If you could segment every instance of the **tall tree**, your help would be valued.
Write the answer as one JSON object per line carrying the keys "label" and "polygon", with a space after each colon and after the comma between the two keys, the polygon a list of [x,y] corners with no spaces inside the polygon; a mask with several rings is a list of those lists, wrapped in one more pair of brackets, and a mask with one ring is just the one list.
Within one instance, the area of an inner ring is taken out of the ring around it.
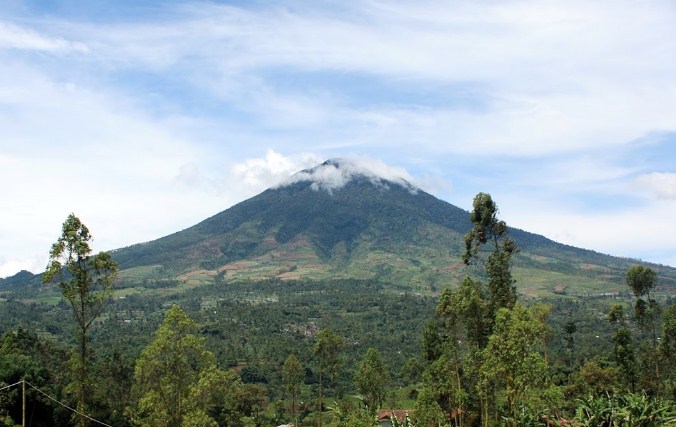
{"label": "tall tree", "polygon": [[[626,278],[626,283],[632,290],[637,299],[635,305],[635,317],[641,327],[650,331],[652,338],[652,348],[653,352],[652,357],[655,362],[655,376],[659,384],[660,371],[657,344],[657,322],[660,310],[659,304],[651,296],[651,292],[655,287],[657,283],[657,275],[651,268],[640,265],[634,265],[627,271]],[[644,296],[648,301],[642,300]]]}
{"label": "tall tree", "polygon": [[166,314],[163,322],[158,329],[154,339],[143,351],[136,365],[132,392],[138,398],[136,406],[130,411],[134,422],[138,426],[181,427],[186,419],[200,419],[203,426],[216,425],[215,420],[207,414],[206,406],[212,399],[210,395],[204,395],[207,390],[215,394],[223,394],[217,385],[227,383],[226,374],[216,368],[214,355],[204,349],[204,340],[195,335],[196,325],[179,306],[174,305]]}
{"label": "tall tree", "polygon": [[575,320],[574,321],[569,313],[569,319],[563,326],[563,330],[566,334],[566,344],[567,350],[569,354],[568,365],[570,367],[574,365],[575,359],[575,342],[574,335],[577,331],[577,324]]}
{"label": "tall tree", "polygon": [[532,313],[521,304],[517,304],[511,309],[501,308],[497,314],[495,330],[484,350],[484,362],[481,371],[483,381],[496,379],[504,385],[506,410],[510,418],[510,425],[518,426],[518,405],[527,389],[542,383],[546,373],[546,362],[537,350],[543,333],[544,325],[534,317]]}
{"label": "tall tree", "polygon": [[632,393],[635,391],[636,377],[636,371],[635,367],[636,363],[634,354],[632,337],[630,330],[626,327],[623,326],[618,328],[613,338],[613,356],[618,367],[622,382],[626,384]]}
{"label": "tall tree", "polygon": [[624,312],[624,307],[620,304],[614,304],[611,308],[607,317],[610,323],[617,325],[613,340],[613,356],[621,377],[622,382],[627,385],[628,390],[634,393],[636,378],[635,359],[631,331],[625,326],[626,318]]}
{"label": "tall tree", "polygon": [[[78,346],[78,351],[75,364],[77,397],[77,410],[86,414],[86,398],[90,393],[90,382],[88,376],[88,335],[92,324],[101,314],[113,291],[113,285],[118,267],[107,251],[93,256],[90,244],[92,237],[88,229],[74,214],[70,214],[62,226],[62,234],[52,246],[49,255],[49,262],[43,277],[43,283],[57,283],[65,299],[70,303],[76,322],[76,331]],[[79,426],[87,426],[88,420],[84,417],[78,417]]]}
{"label": "tall tree", "polygon": [[[481,370],[485,355],[483,351],[496,324],[496,315],[501,308],[511,309],[517,301],[517,294],[511,272],[511,258],[518,250],[517,246],[508,236],[508,228],[504,220],[498,220],[498,207],[489,194],[485,193],[478,193],[473,200],[473,209],[470,215],[473,227],[465,236],[465,250],[463,256],[463,262],[468,265],[482,261],[481,252],[485,245],[490,246],[490,252],[483,264],[488,281],[485,287],[479,282],[471,288],[463,284],[461,291],[465,292],[472,289],[472,298],[468,300],[476,310],[482,313],[480,317],[475,317],[473,337],[478,345],[471,350],[467,359],[471,362],[472,368],[476,374]],[[495,383],[491,381],[483,381],[480,386],[483,392],[479,393],[482,418],[482,423],[487,426],[489,408],[496,400],[493,395]]]}
{"label": "tall tree", "polygon": [[434,392],[425,387],[421,391],[415,403],[413,417],[417,426],[426,427],[437,427],[441,425],[445,422],[445,418],[441,408],[435,399]]}
{"label": "tall tree", "polygon": [[497,219],[498,207],[489,194],[485,193],[478,193],[473,200],[473,209],[471,213],[471,220],[474,226],[465,236],[465,251],[463,255],[463,262],[468,265],[478,258],[480,247],[489,243],[493,249],[486,260],[485,269],[488,277],[487,290],[488,295],[489,325],[489,330],[492,330],[493,322],[498,309],[513,307],[517,299],[516,289],[511,273],[511,256],[518,251],[514,242],[507,236],[508,228],[505,221]]}
{"label": "tall tree", "polygon": [[313,354],[318,362],[319,380],[318,403],[318,409],[319,413],[318,422],[319,427],[322,426],[323,397],[323,380],[326,376],[330,380],[335,380],[342,364],[342,360],[341,355],[345,346],[344,339],[329,329],[322,329],[317,335],[315,344],[313,348]]}
{"label": "tall tree", "polygon": [[542,325],[541,335],[542,349],[544,356],[545,361],[549,364],[549,360],[547,348],[547,343],[552,334],[552,330],[547,323],[553,309],[553,305],[539,302],[530,307],[530,311],[534,319],[540,322]]}
{"label": "tall tree", "polygon": [[299,391],[303,379],[304,371],[303,366],[299,359],[292,353],[285,361],[282,372],[283,376],[283,380],[287,389],[291,393],[292,399],[292,415],[297,426],[298,424],[298,417],[296,404]]}
{"label": "tall tree", "polygon": [[660,347],[660,351],[662,358],[666,361],[667,367],[666,372],[671,372],[672,377],[676,375],[676,304],[672,304],[665,309],[662,327],[663,331],[663,335]]}
{"label": "tall tree", "polygon": [[356,388],[363,398],[365,404],[370,412],[375,413],[377,409],[381,407],[386,395],[390,378],[389,372],[385,366],[377,349],[370,347],[362,360],[358,365],[354,375],[354,380]]}

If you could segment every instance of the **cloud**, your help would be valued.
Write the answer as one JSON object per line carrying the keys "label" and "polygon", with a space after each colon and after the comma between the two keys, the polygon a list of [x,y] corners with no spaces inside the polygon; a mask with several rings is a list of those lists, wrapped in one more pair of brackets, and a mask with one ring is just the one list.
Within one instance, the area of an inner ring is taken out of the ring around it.
{"label": "cloud", "polygon": [[664,226],[673,222],[673,203],[665,200],[633,208],[607,209],[596,212],[575,210],[568,207],[521,196],[517,199],[509,199],[502,203],[498,199],[502,215],[510,226],[543,235],[558,242],[582,248],[592,249],[602,253],[644,260],[674,266],[675,253],[673,243],[676,239],[676,228]]}
{"label": "cloud", "polygon": [[397,183],[415,192],[415,186],[412,185],[413,179],[405,169],[390,166],[381,161],[370,159],[366,157],[352,157],[344,159],[334,159],[315,168],[297,173],[284,181],[281,185],[289,185],[298,182],[311,181],[313,189],[331,191],[339,189],[358,176],[364,176],[376,185],[388,185],[382,181],[389,181]]}
{"label": "cloud", "polygon": [[232,173],[236,182],[240,182],[251,191],[259,192],[271,187],[276,186],[293,174],[303,169],[315,166],[323,160],[318,155],[308,153],[287,157],[272,150],[268,150],[264,158],[250,158],[232,166]]}
{"label": "cloud", "polygon": [[69,41],[60,37],[49,37],[31,29],[21,27],[12,23],[4,22],[0,22],[0,49],[15,49],[40,51],[56,53],[67,52],[87,53],[89,50],[85,43]]}
{"label": "cloud", "polygon": [[666,173],[652,172],[654,173],[645,174],[638,176],[634,181],[635,187],[642,192],[645,191],[654,196],[660,199],[669,200],[676,200],[676,173]]}
{"label": "cloud", "polygon": [[40,272],[44,270],[47,264],[47,256],[43,257],[39,257],[23,259],[7,260],[0,258],[0,278],[3,278],[11,276],[22,270],[26,270],[32,272]]}
{"label": "cloud", "polygon": [[[412,181],[404,169],[393,172],[373,157],[419,169],[413,174],[469,204],[473,193],[490,190],[498,201],[520,192],[525,206],[540,197],[550,213],[563,212],[561,230],[594,229],[583,213],[577,216],[566,208],[596,203],[595,214],[607,210],[611,219],[627,204],[654,219],[647,206],[674,201],[673,175],[662,144],[654,144],[652,155],[638,161],[636,141],[676,131],[676,35],[673,24],[676,14],[673,2],[660,0],[640,4],[630,0],[572,1],[420,2],[364,0],[333,7],[323,2],[277,5],[255,2],[230,6],[191,1],[140,9],[148,14],[86,22],[87,11],[71,22],[57,14],[25,16],[0,23],[0,182],[4,182],[3,228],[0,252],[17,260],[32,259],[35,246],[45,254],[66,215],[75,210],[93,231],[103,249],[166,235],[279,183],[289,175],[348,152],[367,156],[359,167],[326,168],[309,178],[328,188],[336,188],[356,173]],[[618,219],[641,223],[639,211]],[[656,198],[637,198],[635,189]],[[649,157],[660,158],[663,164],[657,168]],[[615,198],[613,207],[604,206],[610,195]],[[662,227],[672,221],[658,214]],[[453,182],[452,191],[437,181]],[[69,191],[77,182],[79,195]]]}
{"label": "cloud", "polygon": [[[182,95],[210,97],[206,104],[244,114],[258,129],[303,131],[297,143],[363,146],[404,147],[413,143],[436,154],[539,156],[583,151],[593,146],[611,150],[657,129],[676,129],[676,88],[672,77],[676,71],[676,59],[667,53],[676,49],[672,23],[673,7],[669,2],[653,2],[647,8],[630,1],[571,2],[510,0],[501,2],[455,3],[355,2],[343,8],[260,6],[229,6],[188,2],[163,10],[162,21],[100,24],[62,23],[63,40],[76,40],[92,49],[89,65],[114,79],[117,73],[144,71],[164,79],[163,72],[177,77],[168,82],[172,90],[178,86]],[[380,93],[349,89],[354,86],[361,88],[374,78],[381,87]],[[428,92],[446,101],[432,106],[424,96]],[[165,92],[157,102],[182,103]]]}

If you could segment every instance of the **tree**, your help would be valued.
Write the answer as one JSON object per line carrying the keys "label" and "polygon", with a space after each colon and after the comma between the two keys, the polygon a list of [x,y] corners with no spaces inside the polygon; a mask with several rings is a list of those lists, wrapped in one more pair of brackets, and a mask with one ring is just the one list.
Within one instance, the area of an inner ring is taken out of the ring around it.
{"label": "tree", "polygon": [[[489,409],[494,409],[496,382],[491,380],[479,381],[487,354],[485,350],[496,324],[496,314],[502,308],[511,309],[516,304],[517,296],[511,272],[511,258],[517,251],[517,247],[507,234],[508,228],[505,222],[497,218],[498,208],[489,194],[480,193],[475,196],[470,217],[473,227],[465,236],[465,250],[462,257],[465,264],[470,265],[483,263],[487,284],[467,276],[455,291],[447,289],[442,292],[435,314],[435,319],[424,332],[423,339],[425,357],[429,362],[424,378],[425,386],[443,410],[464,412],[480,411],[483,424],[487,426]],[[543,305],[538,313],[543,324],[551,310]],[[544,327],[539,332],[544,346],[548,333]],[[456,421],[463,422],[462,414]],[[486,251],[489,255],[484,259]]]}
{"label": "tree", "polygon": [[410,384],[414,384],[420,381],[423,369],[421,362],[415,357],[411,357],[406,360],[400,371],[400,378]]}
{"label": "tree", "polygon": [[485,244],[491,243],[494,249],[488,257],[485,268],[489,280],[487,285],[488,295],[489,319],[492,320],[499,308],[511,308],[516,303],[517,297],[511,273],[511,256],[518,251],[514,242],[507,236],[508,228],[505,222],[497,218],[498,208],[488,193],[478,193],[473,200],[473,209],[471,213],[471,220],[474,228],[465,235],[465,251],[463,255],[463,262],[469,265],[473,260],[477,259],[480,247]]}
{"label": "tree", "polygon": [[[485,244],[493,247],[485,262],[484,267],[488,281],[484,288],[483,284],[466,279],[459,291],[465,294],[462,306],[466,313],[459,315],[465,320],[469,338],[473,339],[477,344],[468,354],[467,360],[472,362],[470,367],[477,375],[482,368],[485,348],[496,324],[497,313],[502,308],[511,309],[517,302],[517,293],[511,273],[511,258],[519,249],[508,236],[508,228],[504,220],[498,220],[498,207],[488,193],[478,193],[473,200],[473,209],[470,215],[473,227],[465,236],[465,249],[462,259],[467,266],[480,260],[480,250]],[[482,422],[485,426],[488,422],[488,408],[494,400],[494,382],[484,380],[480,385],[480,401]]]}
{"label": "tree", "polygon": [[389,373],[382,360],[379,352],[374,348],[369,348],[366,354],[362,360],[358,365],[354,376],[354,380],[357,391],[361,394],[369,411],[375,414],[376,410],[381,407],[385,398],[390,378]]}
{"label": "tree", "polygon": [[663,334],[662,341],[660,345],[660,350],[663,357],[666,361],[669,367],[672,367],[671,373],[676,373],[676,361],[676,304],[672,304],[665,309],[662,328],[663,328]]}
{"label": "tree", "polygon": [[534,319],[540,322],[542,325],[541,339],[542,343],[542,349],[544,356],[545,361],[549,364],[549,359],[547,349],[547,342],[551,336],[552,332],[550,327],[546,324],[552,312],[553,308],[552,304],[541,303],[539,302],[530,307],[530,311]]}
{"label": "tree", "polygon": [[544,328],[543,324],[533,317],[532,313],[522,305],[518,303],[512,309],[502,308],[497,312],[495,329],[484,351],[484,362],[481,368],[482,382],[497,379],[504,384],[506,410],[512,426],[518,425],[518,405],[527,389],[542,383],[546,373],[546,362],[537,350]]}
{"label": "tree", "polygon": [[334,380],[342,364],[341,354],[344,349],[345,345],[343,338],[339,336],[329,329],[324,329],[318,332],[313,350],[313,354],[318,361],[319,379],[318,408],[319,413],[318,422],[319,427],[323,426],[322,425],[323,389],[323,378],[327,376],[329,380]]}
{"label": "tree", "polygon": [[[113,291],[113,284],[118,267],[108,252],[93,255],[90,247],[91,235],[88,229],[74,214],[70,214],[62,226],[62,234],[51,248],[47,268],[43,276],[43,283],[56,282],[60,288],[63,296],[70,303],[76,322],[76,331],[78,346],[78,351],[75,363],[77,397],[78,401],[77,408],[80,413],[86,413],[86,397],[91,393],[88,375],[88,335],[91,325],[101,314]],[[78,417],[78,423],[83,427],[89,422],[85,417]]]}
{"label": "tree", "polygon": [[298,425],[298,418],[296,404],[300,386],[302,382],[304,374],[304,369],[299,359],[292,353],[285,361],[282,372],[283,376],[283,380],[287,389],[291,393],[292,399],[292,415],[295,421],[295,425]]}
{"label": "tree", "polygon": [[[660,309],[659,304],[651,298],[650,292],[654,289],[657,283],[657,276],[655,272],[648,267],[638,265],[634,265],[627,271],[626,278],[626,283],[632,290],[637,299],[635,305],[635,316],[640,326],[650,331],[652,336],[652,344],[653,356],[655,363],[655,376],[659,384],[660,371],[657,344],[657,319]],[[643,296],[647,298],[647,302],[643,300]]]}
{"label": "tree", "polygon": [[423,388],[415,402],[413,418],[417,426],[426,427],[438,427],[445,421],[443,411],[435,399],[434,393],[430,390],[426,388]]}
{"label": "tree", "polygon": [[609,312],[608,317],[609,322],[623,326],[625,325],[625,321],[626,319],[624,313],[624,309],[622,305],[618,304],[614,304]]}
{"label": "tree", "polygon": [[568,361],[568,366],[572,366],[575,361],[575,344],[574,335],[577,331],[577,326],[576,321],[570,318],[563,326],[563,330],[566,334],[566,346],[569,353],[570,357]]}
{"label": "tree", "polygon": [[176,427],[183,426],[185,421],[192,419],[202,420],[202,425],[216,425],[216,421],[207,414],[208,405],[213,401],[213,395],[224,394],[217,385],[227,383],[226,374],[216,368],[214,355],[204,349],[204,340],[194,335],[196,328],[195,323],[175,304],[166,314],[163,322],[158,329],[154,339],[143,351],[136,365],[132,393],[138,398],[136,407],[131,410],[134,423],[140,426]]}
{"label": "tree", "polygon": [[613,355],[624,383],[628,384],[629,388],[632,393],[635,391],[636,375],[636,371],[635,367],[636,363],[635,359],[631,334],[628,328],[621,326],[616,332],[613,339]]}

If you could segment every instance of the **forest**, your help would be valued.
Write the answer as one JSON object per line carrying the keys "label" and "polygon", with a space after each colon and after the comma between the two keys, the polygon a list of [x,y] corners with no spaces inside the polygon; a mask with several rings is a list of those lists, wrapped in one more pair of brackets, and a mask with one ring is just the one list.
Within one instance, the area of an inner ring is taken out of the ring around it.
{"label": "forest", "polygon": [[650,267],[638,264],[626,270],[626,292],[585,298],[528,299],[519,294],[511,273],[512,257],[518,250],[490,195],[481,193],[473,200],[472,228],[465,237],[464,261],[476,274],[434,295],[415,293],[402,284],[363,279],[230,282],[224,275],[211,285],[188,288],[179,293],[164,292],[180,285],[172,280],[147,280],[141,285],[152,293],[124,293],[132,284],[116,278],[117,266],[108,253],[91,254],[89,230],[72,214],[64,224],[61,236],[50,251],[50,262],[42,278],[46,286],[58,286],[62,296],[55,301],[27,301],[21,290],[4,294],[0,307],[0,417],[1,425],[62,426],[74,425],[147,426],[377,426],[387,416],[393,426],[655,426],[676,424],[676,308],[670,294],[660,293],[658,277]]}

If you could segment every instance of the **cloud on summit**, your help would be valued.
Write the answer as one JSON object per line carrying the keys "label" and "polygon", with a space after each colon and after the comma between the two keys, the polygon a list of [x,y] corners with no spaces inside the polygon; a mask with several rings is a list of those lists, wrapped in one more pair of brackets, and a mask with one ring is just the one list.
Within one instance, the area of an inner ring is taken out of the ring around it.
{"label": "cloud on summit", "polygon": [[298,182],[311,181],[313,190],[325,190],[329,192],[339,189],[358,176],[366,177],[374,184],[386,186],[386,181],[397,183],[412,191],[418,190],[412,183],[413,179],[405,169],[390,166],[381,161],[362,157],[348,158],[331,160],[317,167],[296,173],[279,185],[289,185]]}

